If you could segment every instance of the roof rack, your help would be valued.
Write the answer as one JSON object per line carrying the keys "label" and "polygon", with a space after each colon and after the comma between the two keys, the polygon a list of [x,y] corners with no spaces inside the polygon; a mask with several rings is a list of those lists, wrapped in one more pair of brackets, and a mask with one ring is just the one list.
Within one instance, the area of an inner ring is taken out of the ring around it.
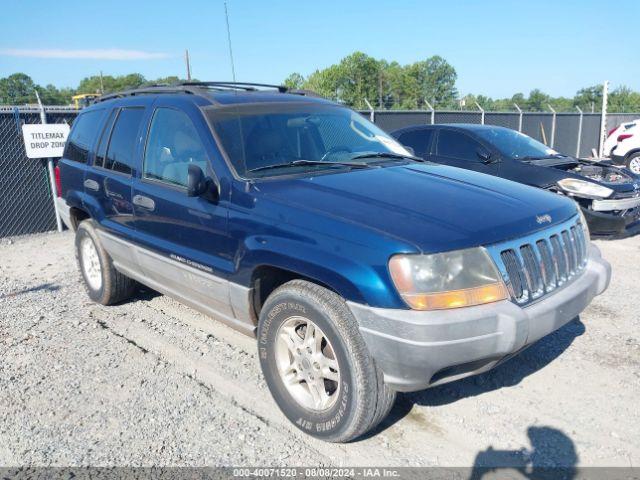
{"label": "roof rack", "polygon": [[201,82],[199,81],[188,81],[186,82],[179,82],[173,85],[213,88],[232,89],[236,89],[248,91],[254,91],[259,89],[257,87],[277,89],[279,93],[284,93],[288,91],[288,87],[281,85],[277,85],[257,83],[245,82],[208,81]]}
{"label": "roof rack", "polygon": [[198,81],[188,81],[171,84],[162,84],[148,85],[140,88],[132,89],[100,96],[96,99],[94,103],[131,96],[150,94],[174,94],[181,93],[205,96],[207,90],[229,90],[258,91],[261,89],[274,89],[281,93],[288,93],[298,95],[314,97],[321,97],[316,93],[309,90],[298,90],[294,89],[290,90],[286,86],[257,83],[241,82],[206,81],[202,82]]}
{"label": "roof rack", "polygon": [[202,93],[196,89],[191,89],[186,86],[176,85],[152,85],[135,89],[131,89],[101,96],[96,99],[95,103],[117,98],[121,98],[129,96],[164,93],[167,94],[183,93],[196,95]]}

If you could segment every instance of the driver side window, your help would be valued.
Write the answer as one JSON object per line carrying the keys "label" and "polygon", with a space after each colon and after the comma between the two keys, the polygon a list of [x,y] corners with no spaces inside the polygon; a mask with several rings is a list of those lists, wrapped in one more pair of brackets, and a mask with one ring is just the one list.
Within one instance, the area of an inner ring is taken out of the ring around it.
{"label": "driver side window", "polygon": [[471,161],[480,161],[477,151],[481,144],[465,134],[451,130],[440,130],[437,142],[437,154],[441,156],[449,157]]}
{"label": "driver side window", "polygon": [[171,108],[164,108],[156,108],[150,127],[144,159],[143,174],[144,178],[162,181],[174,185],[186,187],[188,170],[190,163],[199,166],[206,173],[207,161],[206,151],[191,120],[184,112]]}

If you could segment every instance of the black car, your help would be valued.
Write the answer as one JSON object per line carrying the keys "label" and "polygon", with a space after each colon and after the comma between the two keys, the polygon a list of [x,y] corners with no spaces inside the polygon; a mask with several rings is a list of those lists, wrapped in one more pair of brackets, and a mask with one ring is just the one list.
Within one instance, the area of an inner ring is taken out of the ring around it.
{"label": "black car", "polygon": [[571,197],[580,205],[589,225],[592,237],[621,238],[640,232],[640,176],[606,161],[597,162],[563,155],[530,137],[511,129],[495,126],[468,124],[439,124],[407,127],[390,133],[402,144],[413,149],[416,155],[430,161],[480,172],[548,190]]}

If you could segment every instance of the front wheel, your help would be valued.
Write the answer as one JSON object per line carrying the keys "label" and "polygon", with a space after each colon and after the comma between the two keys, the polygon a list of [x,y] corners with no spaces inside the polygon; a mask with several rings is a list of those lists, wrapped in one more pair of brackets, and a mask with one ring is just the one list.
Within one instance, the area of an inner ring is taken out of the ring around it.
{"label": "front wheel", "polygon": [[626,163],[627,168],[637,175],[640,175],[640,152],[638,152],[633,154],[627,158]]}
{"label": "front wheel", "polygon": [[270,295],[261,311],[258,329],[259,354],[262,370],[269,388],[276,402],[285,415],[300,429],[313,436],[327,441],[338,442],[350,441],[375,427],[389,412],[395,399],[395,392],[385,385],[381,373],[370,356],[355,320],[343,299],[333,292],[310,282],[294,280],[278,288]]}

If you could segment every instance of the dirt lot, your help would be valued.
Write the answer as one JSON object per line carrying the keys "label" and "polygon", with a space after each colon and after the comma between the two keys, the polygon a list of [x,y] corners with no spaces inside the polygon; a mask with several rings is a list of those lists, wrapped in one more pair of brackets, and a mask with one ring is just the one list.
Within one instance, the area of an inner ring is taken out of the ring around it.
{"label": "dirt lot", "polygon": [[90,303],[80,282],[73,251],[73,235],[55,233],[0,241],[0,465],[289,465],[366,465],[389,466],[418,465],[470,466],[475,465],[603,465],[640,466],[640,315],[637,304],[640,285],[640,238],[597,243],[615,270],[610,289],[590,306],[582,316],[492,372],[416,394],[401,395],[390,417],[374,435],[348,445],[327,444],[310,439],[288,424],[271,399],[260,374],[254,341],[168,298],[146,290],[131,301],[111,308]]}

